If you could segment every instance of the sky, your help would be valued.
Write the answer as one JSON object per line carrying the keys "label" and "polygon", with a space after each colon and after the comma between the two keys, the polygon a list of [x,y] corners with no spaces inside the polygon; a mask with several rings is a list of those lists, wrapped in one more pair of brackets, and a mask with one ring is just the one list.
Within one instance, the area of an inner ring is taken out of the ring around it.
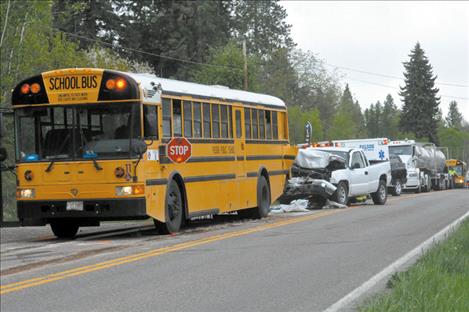
{"label": "sky", "polygon": [[[342,79],[343,84],[348,83],[353,96],[358,100],[363,109],[378,101],[382,103],[388,93],[392,95],[397,105],[401,106],[401,99],[398,94],[399,86],[404,86],[403,77],[404,68],[402,63],[409,60],[409,53],[418,40],[424,50],[437,77],[436,82],[440,90],[442,115],[446,117],[449,101],[456,100],[460,111],[469,122],[469,2],[379,2],[356,2],[348,1],[344,2],[282,1],[281,5],[287,10],[287,22],[292,25],[291,34],[298,48],[311,51],[325,61],[331,69],[339,67],[339,71],[344,75]],[[380,75],[366,74],[362,71],[372,73]],[[464,87],[447,84],[463,85]]]}

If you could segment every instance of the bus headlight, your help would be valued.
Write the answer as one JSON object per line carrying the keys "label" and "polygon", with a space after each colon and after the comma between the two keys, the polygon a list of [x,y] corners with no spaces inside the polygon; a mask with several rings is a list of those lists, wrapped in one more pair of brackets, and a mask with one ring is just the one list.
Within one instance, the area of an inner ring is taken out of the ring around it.
{"label": "bus headlight", "polygon": [[115,190],[117,196],[125,196],[136,195],[140,195],[144,194],[144,187],[141,185],[137,185],[133,186],[117,186]]}
{"label": "bus headlight", "polygon": [[35,190],[33,189],[18,189],[16,193],[17,200],[18,199],[30,199],[35,197]]}

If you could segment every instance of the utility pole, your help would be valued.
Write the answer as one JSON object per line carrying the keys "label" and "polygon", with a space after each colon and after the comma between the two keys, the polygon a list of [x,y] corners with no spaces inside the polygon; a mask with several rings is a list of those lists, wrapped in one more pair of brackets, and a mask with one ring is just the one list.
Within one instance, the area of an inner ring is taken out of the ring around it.
{"label": "utility pole", "polygon": [[243,48],[244,66],[244,90],[248,91],[248,80],[247,63],[246,39],[243,39]]}

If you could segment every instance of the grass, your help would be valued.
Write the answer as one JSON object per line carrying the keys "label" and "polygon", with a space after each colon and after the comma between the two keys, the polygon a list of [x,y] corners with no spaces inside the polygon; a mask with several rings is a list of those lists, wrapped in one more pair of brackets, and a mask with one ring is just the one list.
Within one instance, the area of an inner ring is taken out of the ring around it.
{"label": "grass", "polygon": [[462,311],[469,311],[469,220],[465,220],[456,231],[451,234],[447,240],[439,243],[423,255],[421,259],[407,271],[395,274],[388,283],[386,291],[367,301],[358,310],[364,312],[381,311]]}

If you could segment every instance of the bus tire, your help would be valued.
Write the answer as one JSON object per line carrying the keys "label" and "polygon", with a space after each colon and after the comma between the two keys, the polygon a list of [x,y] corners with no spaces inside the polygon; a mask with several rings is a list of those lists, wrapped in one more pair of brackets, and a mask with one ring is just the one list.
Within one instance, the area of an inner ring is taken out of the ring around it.
{"label": "bus tire", "polygon": [[258,181],[257,188],[257,207],[253,211],[253,218],[258,219],[266,217],[270,211],[271,197],[270,188],[265,176],[261,175]]}
{"label": "bus tire", "polygon": [[52,221],[50,224],[52,231],[57,238],[64,239],[71,239],[75,238],[77,231],[78,233],[79,225],[74,222],[69,222],[61,220],[57,220],[59,221]]}
{"label": "bus tire", "polygon": [[166,222],[162,222],[154,219],[154,223],[157,230],[160,234],[168,234],[175,233],[179,231],[183,222],[183,217],[184,211],[182,194],[178,184],[175,180],[171,180],[168,186],[166,194],[165,207],[165,218]]}
{"label": "bus tire", "polygon": [[372,199],[374,203],[375,204],[379,205],[383,205],[386,203],[387,197],[387,191],[386,182],[384,179],[380,179],[377,191],[371,194]]}

